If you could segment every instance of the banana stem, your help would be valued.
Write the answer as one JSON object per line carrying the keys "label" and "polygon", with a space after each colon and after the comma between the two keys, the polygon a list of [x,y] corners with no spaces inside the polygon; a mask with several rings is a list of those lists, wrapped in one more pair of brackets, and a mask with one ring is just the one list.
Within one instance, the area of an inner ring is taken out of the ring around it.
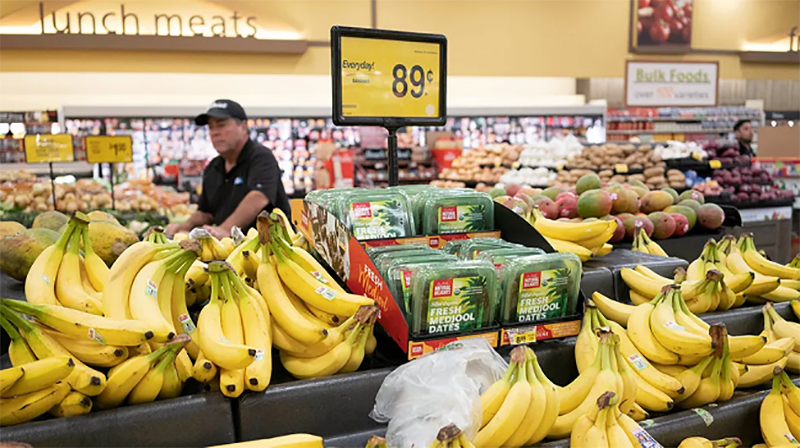
{"label": "banana stem", "polygon": [[33,331],[34,329],[33,325],[25,319],[17,312],[11,309],[6,305],[10,299],[2,299],[3,303],[1,308],[0,306],[0,313],[8,319],[12,323],[23,333],[27,333]]}
{"label": "banana stem", "polygon": [[210,306],[212,305],[219,306],[220,273],[216,272],[211,272],[210,275],[212,284],[211,285],[211,292],[209,302],[206,306]]}
{"label": "banana stem", "polygon": [[221,278],[220,278],[222,290],[226,300],[236,300],[232,290],[230,280],[228,275],[223,272]]}
{"label": "banana stem", "polygon": [[0,314],[0,325],[7,333],[11,339],[15,341],[20,339],[21,337],[20,333],[17,330],[8,320],[4,315]]}

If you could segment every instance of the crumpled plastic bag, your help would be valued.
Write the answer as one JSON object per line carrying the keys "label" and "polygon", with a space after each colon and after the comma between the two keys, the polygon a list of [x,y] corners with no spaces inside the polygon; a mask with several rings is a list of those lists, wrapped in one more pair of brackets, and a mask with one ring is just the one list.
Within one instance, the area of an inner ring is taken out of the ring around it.
{"label": "crumpled plastic bag", "polygon": [[380,423],[388,423],[386,438],[389,446],[402,448],[425,447],[432,442],[441,428],[452,423],[456,425],[471,439],[477,434],[481,419],[480,394],[501,377],[509,365],[483,338],[473,338],[451,343],[436,351],[423,356],[396,369],[384,381],[376,397],[376,402],[370,417]]}

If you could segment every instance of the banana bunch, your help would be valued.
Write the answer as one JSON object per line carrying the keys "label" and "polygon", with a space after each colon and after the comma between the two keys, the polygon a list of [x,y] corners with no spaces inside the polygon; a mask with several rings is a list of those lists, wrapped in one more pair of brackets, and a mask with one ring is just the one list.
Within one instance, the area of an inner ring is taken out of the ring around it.
{"label": "banana bunch", "polygon": [[[368,440],[365,448],[389,448],[386,440],[382,437],[373,435]],[[464,441],[467,443],[472,443],[467,440]],[[462,442],[462,448],[464,445]],[[458,442],[461,443],[461,441]],[[438,436],[437,439],[438,441]],[[432,445],[435,446],[437,445]]]}
{"label": "banana bunch", "polygon": [[[617,370],[624,386],[620,406],[623,412],[636,420],[645,420],[648,411],[665,412],[673,408],[675,399],[679,398],[686,390],[680,381],[657,370],[639,351],[632,343],[625,330],[618,323],[608,321],[589,301],[587,307],[581,332],[576,343],[575,356],[580,374],[577,380],[562,390],[562,411],[566,412],[571,409],[584,398],[584,391],[591,387],[601,367],[602,361],[599,357],[599,339],[595,332],[598,329],[609,329],[612,333],[612,354],[615,359]],[[570,399],[573,394],[578,396]]]}
{"label": "banana bunch", "polygon": [[758,303],[765,301],[776,302],[786,302],[796,299],[800,299],[800,268],[786,266],[770,261],[755,248],[752,234],[743,234],[734,245],[732,236],[728,241],[726,247],[731,253],[726,255],[730,267],[744,271],[748,269],[755,274],[756,280],[773,286],[777,280],[778,286],[767,292],[757,291],[745,291],[745,295],[748,299]]}
{"label": "banana bunch", "polygon": [[[160,226],[153,226],[148,229],[144,236],[143,240],[156,244],[169,244],[170,242],[164,233],[164,228]],[[187,237],[183,239],[188,239]]]}
{"label": "banana bunch", "polygon": [[[650,238],[641,226],[639,226],[634,229],[634,238],[632,247],[632,251],[653,255],[668,257],[668,254],[655,242]],[[637,220],[637,225],[640,223]]]}
{"label": "banana bunch", "polygon": [[[61,405],[65,406],[70,403],[64,403],[71,390],[69,384],[64,380],[73,372],[75,365],[72,359],[66,356],[57,356],[24,364],[0,371],[0,426],[8,426],[18,424],[35,418]],[[92,408],[90,401],[86,412]],[[87,398],[81,394],[82,399]]]}
{"label": "banana bunch", "polygon": [[791,262],[786,265],[788,267],[799,269],[800,269],[800,254],[799,254],[795,256]]}
{"label": "banana bunch", "polygon": [[202,247],[202,252],[200,256],[200,260],[206,263],[216,260],[225,260],[230,254],[229,246],[233,244],[231,239],[230,245],[225,245],[203,228],[194,228],[189,234],[189,238],[198,240]]}
{"label": "banana bunch", "polygon": [[324,448],[324,442],[322,437],[308,434],[293,434],[289,435],[265,439],[255,440],[244,442],[214,446],[208,448]]}
{"label": "banana bunch", "polygon": [[99,409],[109,409],[117,407],[124,403],[130,405],[153,402],[157,399],[172,398],[179,396],[182,388],[182,382],[178,375],[175,365],[176,356],[183,351],[185,345],[191,338],[187,335],[181,334],[152,352],[133,356],[109,370],[106,386],[102,392],[96,397],[96,404]]}
{"label": "banana bunch", "polygon": [[616,220],[606,221],[601,220],[577,223],[556,221],[545,218],[536,207],[532,207],[527,218],[529,222],[551,245],[557,252],[570,252],[578,256],[583,262],[595,257],[599,257],[609,254],[613,248],[608,242],[612,238],[617,225]]}
{"label": "banana bunch", "polygon": [[620,400],[619,395],[612,391],[608,391],[601,394],[585,413],[578,418],[571,433],[570,448],[631,448],[643,446],[660,446],[653,438],[630,417],[620,410]]}
{"label": "banana bunch", "polygon": [[800,439],[800,391],[780,367],[774,367],[771,391],[765,398],[761,405],[760,412],[760,423],[762,436],[767,448],[776,447],[797,446]]}
{"label": "banana bunch", "polygon": [[733,274],[725,263],[724,253],[718,249],[716,242],[712,239],[707,242],[700,257],[692,262],[686,270],[677,271],[674,280],[664,277],[641,265],[633,269],[623,268],[621,272],[622,277],[631,290],[630,295],[632,303],[639,304],[651,300],[659,293],[661,288],[672,283],[680,284],[683,297],[689,309],[696,314],[719,310],[726,310],[744,305],[746,300],[745,293],[755,285],[756,275],[749,271]]}
{"label": "banana bunch", "polygon": [[258,293],[248,288],[225,261],[211,261],[208,268],[212,285],[210,301],[203,309],[198,319],[199,352],[192,370],[194,378],[205,383],[213,382],[219,372],[219,383],[222,393],[229,397],[238,397],[246,389],[262,392],[268,385],[271,379],[272,367],[272,333],[267,305]]}
{"label": "banana bunch", "polygon": [[[72,217],[56,243],[46,249],[36,258],[25,281],[25,289],[26,299],[31,303],[63,306],[97,315],[103,315],[102,295],[109,277],[109,270],[105,263],[92,249],[88,233],[89,217],[77,211]],[[79,252],[83,248],[83,255]]]}
{"label": "banana bunch", "polygon": [[502,378],[490,386],[481,396],[482,419],[480,429],[473,442],[476,447],[517,447],[533,445],[544,439],[548,434],[555,423],[558,415],[559,400],[557,387],[544,374],[533,351],[524,345],[513,349],[511,353],[510,365]]}
{"label": "banana bunch", "polygon": [[726,438],[712,441],[701,437],[689,437],[691,438],[684,439],[678,447],[679,448],[736,448],[742,445],[741,439],[735,438]]}

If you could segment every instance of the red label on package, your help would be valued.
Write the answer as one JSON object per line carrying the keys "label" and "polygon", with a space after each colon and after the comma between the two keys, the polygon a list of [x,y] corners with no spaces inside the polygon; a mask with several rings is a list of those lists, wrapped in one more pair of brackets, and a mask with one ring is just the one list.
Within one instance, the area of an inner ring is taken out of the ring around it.
{"label": "red label on package", "polygon": [[453,279],[443,279],[439,280],[434,280],[433,294],[433,298],[444,297],[449,297],[453,295]]}
{"label": "red label on package", "polygon": [[541,272],[528,272],[523,275],[523,284],[522,289],[534,289],[540,287],[541,279]]}
{"label": "red label on package", "polygon": [[403,280],[406,288],[410,288],[411,286],[411,279],[412,271],[408,270],[404,271],[403,272]]}
{"label": "red label on package", "polygon": [[433,237],[429,239],[429,246],[432,248],[438,248],[439,246],[439,238]]}
{"label": "red label on package", "polygon": [[368,201],[364,203],[353,203],[352,206],[354,212],[355,218],[371,218],[372,216],[371,209],[371,205]]}
{"label": "red label on package", "polygon": [[554,336],[552,331],[548,328],[545,326],[537,326],[536,329],[536,340],[540,340],[553,339]]}
{"label": "red label on package", "polygon": [[441,213],[441,222],[453,222],[457,221],[458,217],[458,211],[456,206],[450,206],[446,207],[440,207]]}

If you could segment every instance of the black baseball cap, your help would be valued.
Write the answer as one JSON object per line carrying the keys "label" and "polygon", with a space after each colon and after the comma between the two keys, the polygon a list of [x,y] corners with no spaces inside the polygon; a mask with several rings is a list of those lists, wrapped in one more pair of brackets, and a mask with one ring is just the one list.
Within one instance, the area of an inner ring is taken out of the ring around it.
{"label": "black baseball cap", "polygon": [[200,126],[207,125],[209,117],[221,119],[235,118],[243,121],[247,121],[247,116],[244,110],[240,104],[234,101],[225,99],[221,99],[215,101],[209,105],[206,112],[197,116],[195,119],[195,123]]}

